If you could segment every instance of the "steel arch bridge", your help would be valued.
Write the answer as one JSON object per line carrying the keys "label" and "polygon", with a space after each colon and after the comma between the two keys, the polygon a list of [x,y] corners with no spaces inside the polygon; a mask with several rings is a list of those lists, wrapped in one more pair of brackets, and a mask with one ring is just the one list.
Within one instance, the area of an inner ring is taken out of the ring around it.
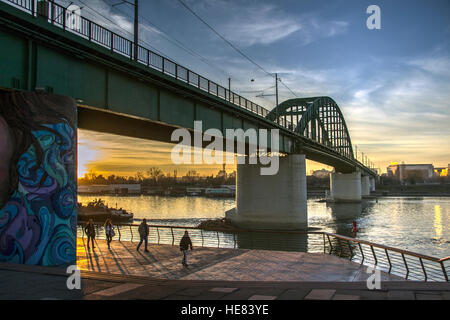
{"label": "steel arch bridge", "polygon": [[276,107],[265,117],[269,120],[287,125],[289,129],[299,134],[328,147],[334,150],[344,157],[354,159],[353,150],[351,140],[345,120],[341,111],[338,105],[332,98],[325,96],[318,97],[298,98],[287,100],[278,105],[278,111]]}

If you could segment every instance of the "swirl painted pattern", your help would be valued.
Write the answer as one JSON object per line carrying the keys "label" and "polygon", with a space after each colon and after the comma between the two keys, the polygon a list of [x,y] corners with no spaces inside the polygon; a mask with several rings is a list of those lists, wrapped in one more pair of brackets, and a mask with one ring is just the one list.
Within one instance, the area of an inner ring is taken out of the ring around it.
{"label": "swirl painted pattern", "polygon": [[43,125],[50,130],[40,130],[32,132],[42,150],[42,159],[39,163],[35,148],[32,144],[20,157],[16,165],[18,174],[18,187],[6,204],[0,211],[0,261],[50,266],[75,263],[76,259],[76,144],[76,131],[64,120],[60,123]]}

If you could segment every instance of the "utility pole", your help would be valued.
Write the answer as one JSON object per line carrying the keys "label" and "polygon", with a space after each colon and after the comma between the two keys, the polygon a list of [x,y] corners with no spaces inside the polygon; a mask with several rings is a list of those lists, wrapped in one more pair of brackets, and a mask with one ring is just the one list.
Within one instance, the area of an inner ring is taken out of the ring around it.
{"label": "utility pole", "polygon": [[278,107],[278,77],[276,72],[275,75],[275,80],[276,84],[275,82],[276,94],[276,118],[277,124],[279,124]]}
{"label": "utility pole", "polygon": [[134,14],[134,60],[137,61],[138,61],[138,57],[139,37],[138,33],[139,25],[139,21],[138,17],[139,13],[138,6],[138,0],[135,0],[135,4],[134,5],[135,9]]}
{"label": "utility pole", "polygon": [[[134,60],[138,62],[138,56],[139,36],[139,31],[138,33],[139,25],[139,17],[138,0],[135,0],[134,3],[131,2],[127,0],[121,0],[123,1],[112,5],[112,7],[118,6],[123,4],[125,3],[134,6],[134,49],[133,47],[134,53]],[[130,51],[130,58],[132,54]]]}

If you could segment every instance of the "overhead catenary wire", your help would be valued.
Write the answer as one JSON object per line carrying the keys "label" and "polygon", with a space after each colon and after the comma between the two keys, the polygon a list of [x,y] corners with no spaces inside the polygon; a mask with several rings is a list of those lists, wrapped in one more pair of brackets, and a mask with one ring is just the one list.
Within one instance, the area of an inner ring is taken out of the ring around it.
{"label": "overhead catenary wire", "polygon": [[[119,29],[123,31],[127,34],[131,36],[133,36],[133,34],[124,28],[118,25],[117,23],[98,11],[87,4],[82,0],[77,0],[97,15],[108,21],[114,25]],[[165,56],[177,63],[180,64],[179,62],[155,48],[147,42],[142,40],[141,43],[145,44],[151,48],[162,56]],[[270,73],[263,69],[265,73],[266,73],[271,76],[273,76],[274,75]],[[280,79],[279,81],[286,87],[295,95]],[[104,3],[108,5],[110,4]]]}
{"label": "overhead catenary wire", "polygon": [[[267,70],[257,63],[241,50],[236,46],[228,40],[217,31],[207,22],[203,19],[192,9],[182,0],[178,0],[179,3],[198,19],[212,31],[220,38],[246,59],[261,70],[266,74],[272,77],[274,77],[274,73],[271,73],[267,71]],[[283,81],[279,80],[294,96],[297,96]]]}
{"label": "overhead catenary wire", "polygon": [[[180,41],[161,28],[151,21],[146,17],[140,14],[139,17],[146,21],[150,25],[154,27],[160,33],[162,37],[174,45],[190,54],[191,55],[197,58],[210,67],[211,67],[220,72],[228,77],[231,77],[230,74],[221,68],[209,62],[208,59],[203,56],[194,50],[188,47]],[[106,4],[110,6],[115,10],[130,18],[132,18],[130,15],[116,7],[115,5],[107,3],[105,0],[101,0]],[[144,24],[141,25],[149,31],[155,32],[149,28]],[[130,3],[126,2],[122,2],[125,3]]]}

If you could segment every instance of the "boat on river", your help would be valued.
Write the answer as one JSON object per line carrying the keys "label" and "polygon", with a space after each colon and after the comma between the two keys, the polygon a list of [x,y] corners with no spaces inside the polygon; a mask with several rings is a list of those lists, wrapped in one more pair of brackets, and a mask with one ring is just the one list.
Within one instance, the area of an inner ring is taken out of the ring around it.
{"label": "boat on river", "polygon": [[78,202],[78,221],[87,221],[92,218],[94,222],[105,222],[107,218],[111,219],[113,223],[124,223],[133,221],[134,214],[125,210],[121,208],[109,208],[102,199],[95,200],[90,202],[85,206]]}

